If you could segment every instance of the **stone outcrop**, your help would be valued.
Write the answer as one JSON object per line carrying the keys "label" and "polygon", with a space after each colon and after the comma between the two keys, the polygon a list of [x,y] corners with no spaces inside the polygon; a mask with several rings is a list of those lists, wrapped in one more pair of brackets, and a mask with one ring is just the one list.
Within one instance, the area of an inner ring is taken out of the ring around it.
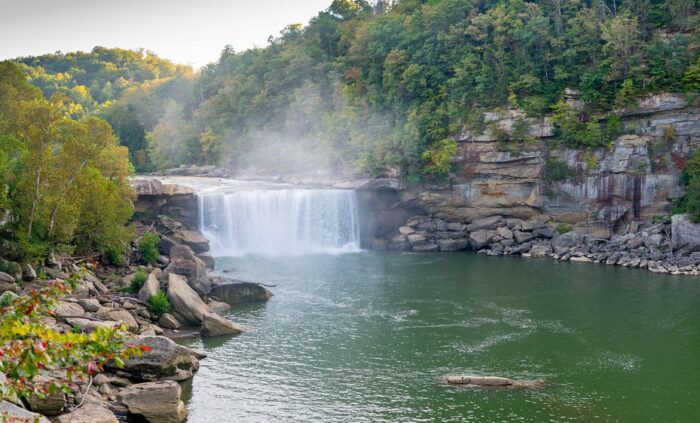
{"label": "stone outcrop", "polygon": [[181,394],[181,389],[179,383],[172,381],[163,381],[161,382],[152,382],[133,385],[120,391],[117,397],[118,400],[127,407],[129,414],[151,423],[181,423],[187,418],[188,412],[180,398]]}

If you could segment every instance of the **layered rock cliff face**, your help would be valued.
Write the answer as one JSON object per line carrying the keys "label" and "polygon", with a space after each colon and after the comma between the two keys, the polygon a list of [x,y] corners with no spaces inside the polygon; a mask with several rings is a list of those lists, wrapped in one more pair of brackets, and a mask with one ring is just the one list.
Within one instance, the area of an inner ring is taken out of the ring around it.
{"label": "layered rock cliff face", "polygon": [[[607,239],[633,221],[648,221],[654,217],[667,214],[676,199],[682,195],[681,175],[689,156],[700,143],[700,109],[685,96],[662,94],[642,100],[637,108],[622,113],[625,135],[620,136],[610,148],[592,152],[561,147],[553,140],[554,132],[550,119],[525,119],[521,112],[512,110],[485,114],[486,121],[499,127],[507,133],[520,118],[530,125],[528,141],[521,144],[518,152],[502,151],[494,133],[489,129],[479,135],[466,131],[460,135],[456,177],[448,184],[441,186],[418,186],[395,190],[397,201],[389,210],[396,216],[398,210],[410,211],[402,224],[385,234],[386,225],[376,232],[377,239],[393,240],[393,244],[403,247],[398,228],[417,219],[435,219],[436,225],[423,225],[422,231],[441,239],[460,238],[459,234],[439,235],[444,231],[443,222],[467,238],[466,229],[455,226],[491,216],[528,220],[533,218],[553,224],[570,224],[577,232]],[[573,175],[565,180],[549,181],[543,175],[547,160],[565,161]]]}

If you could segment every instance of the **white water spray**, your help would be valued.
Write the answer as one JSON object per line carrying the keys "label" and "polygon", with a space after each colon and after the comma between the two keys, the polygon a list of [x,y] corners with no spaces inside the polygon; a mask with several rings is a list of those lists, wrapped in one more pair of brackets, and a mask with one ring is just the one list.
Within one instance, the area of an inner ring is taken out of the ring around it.
{"label": "white water spray", "polygon": [[360,243],[357,199],[354,191],[330,189],[257,189],[226,192],[199,192],[200,230],[210,241],[212,255],[220,256],[233,256],[249,254],[276,255],[294,255],[359,251]]}

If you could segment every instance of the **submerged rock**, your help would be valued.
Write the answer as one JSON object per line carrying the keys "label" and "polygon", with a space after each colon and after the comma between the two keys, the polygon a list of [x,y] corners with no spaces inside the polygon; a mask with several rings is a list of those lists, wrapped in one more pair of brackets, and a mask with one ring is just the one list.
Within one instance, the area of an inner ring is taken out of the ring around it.
{"label": "submerged rock", "polygon": [[509,379],[509,378],[493,376],[456,375],[458,376],[447,376],[444,381],[451,385],[474,386],[478,386],[498,388],[537,388],[545,386],[545,381],[541,380],[524,380],[524,381]]}

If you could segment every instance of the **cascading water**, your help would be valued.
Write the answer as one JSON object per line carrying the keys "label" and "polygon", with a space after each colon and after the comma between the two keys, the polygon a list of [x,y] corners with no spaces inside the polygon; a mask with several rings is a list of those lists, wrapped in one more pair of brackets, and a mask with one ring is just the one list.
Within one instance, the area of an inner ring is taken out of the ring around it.
{"label": "cascading water", "polygon": [[212,254],[219,256],[234,256],[248,254],[277,255],[291,255],[359,251],[360,243],[357,199],[354,191],[330,189],[286,189],[265,189],[239,190],[228,192],[209,192],[203,191],[199,193],[201,231],[210,241]]}

